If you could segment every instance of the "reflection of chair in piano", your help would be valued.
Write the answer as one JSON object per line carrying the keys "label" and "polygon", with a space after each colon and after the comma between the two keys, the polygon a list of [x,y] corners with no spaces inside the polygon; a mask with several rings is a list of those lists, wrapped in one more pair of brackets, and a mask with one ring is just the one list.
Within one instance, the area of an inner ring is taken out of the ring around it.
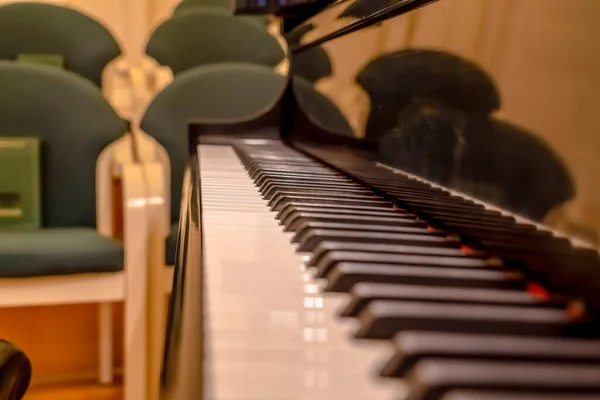
{"label": "reflection of chair in piano", "polygon": [[[71,8],[41,3],[15,3],[0,6],[0,59],[27,59],[33,61],[55,56],[63,63],[63,67],[86,78],[103,89],[107,98],[119,112],[129,118],[141,100],[140,90],[142,90],[139,73],[122,58],[119,45],[107,29],[95,20]],[[128,100],[120,96],[124,91],[128,95]],[[125,78],[125,82],[119,81]]]}
{"label": "reflection of chair in piano", "polygon": [[437,104],[432,106],[424,103],[417,103],[408,107],[401,113],[396,126],[379,142],[383,159],[388,164],[503,207],[541,222],[551,210],[574,197],[575,189],[568,171],[562,161],[541,139],[519,127],[481,114],[470,114],[460,110],[444,108]]}
{"label": "reflection of chair in piano", "polygon": [[449,187],[453,187],[540,221],[554,208],[573,197],[574,188],[565,166],[545,143],[520,128],[488,117],[490,113],[500,107],[500,97],[492,79],[476,65],[455,55],[439,51],[411,49],[384,55],[369,63],[358,75],[356,80],[370,96],[371,105],[366,131],[366,137],[385,137],[380,146],[386,162]]}
{"label": "reflection of chair in piano", "polygon": [[[331,76],[332,72],[332,66],[329,58],[322,46],[317,46],[300,53],[291,55],[294,75],[300,76],[314,83],[325,77]],[[301,44],[302,37],[315,28],[313,24],[306,24],[299,29],[293,31],[285,36],[289,46],[294,47]]]}
{"label": "reflection of chair in piano", "polygon": [[12,344],[4,340],[0,339],[0,400],[21,400],[28,388],[31,377],[31,364],[26,354]]}
{"label": "reflection of chair in piano", "polygon": [[500,96],[491,77],[478,66],[457,56],[440,51],[423,49],[409,49],[383,55],[372,61],[357,74],[356,81],[369,95],[371,107],[365,133],[366,137],[381,137],[396,125],[400,111],[414,99],[429,99],[445,106],[471,113],[486,114],[498,109],[500,105]]}
{"label": "reflection of chair in piano", "polygon": [[70,304],[99,304],[99,381],[110,383],[113,377],[112,319],[112,303],[123,301],[125,310],[124,329],[124,393],[127,400],[138,399],[145,389],[146,269],[146,226],[142,169],[131,160],[131,142],[124,122],[114,111],[91,82],[73,73],[46,66],[1,62],[0,67],[0,135],[6,137],[32,136],[40,140],[40,181],[41,225],[38,229],[3,225],[0,231],[0,307],[21,307]]}

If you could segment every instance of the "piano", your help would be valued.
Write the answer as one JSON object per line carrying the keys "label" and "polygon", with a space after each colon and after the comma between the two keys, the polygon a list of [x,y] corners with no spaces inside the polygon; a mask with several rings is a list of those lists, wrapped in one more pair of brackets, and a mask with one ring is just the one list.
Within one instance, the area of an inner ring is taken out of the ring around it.
{"label": "piano", "polygon": [[183,186],[180,228],[161,379],[161,400],[585,400],[600,399],[600,260],[597,248],[600,212],[598,140],[600,79],[596,72],[600,57],[593,33],[600,4],[597,0],[554,1],[468,0],[339,0],[314,3],[284,16],[283,29],[296,40],[290,46],[293,76],[294,58],[320,46],[330,58],[333,73],[313,84],[323,96],[323,104],[307,104],[298,80],[291,77],[276,106],[255,120],[228,124],[194,121],[189,128],[189,162]]}

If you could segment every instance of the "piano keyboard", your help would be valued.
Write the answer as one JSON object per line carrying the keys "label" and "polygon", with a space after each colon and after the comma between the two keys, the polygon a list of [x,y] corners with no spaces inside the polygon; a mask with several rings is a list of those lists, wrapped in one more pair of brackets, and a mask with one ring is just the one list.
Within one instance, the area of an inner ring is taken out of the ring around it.
{"label": "piano keyboard", "polygon": [[[256,141],[227,146],[199,145],[198,150],[202,205],[205,317],[205,366],[204,389],[207,400],[301,400],[340,399],[473,400],[600,399],[600,334],[596,318],[573,308],[567,300],[532,283],[523,271],[499,257],[467,245],[451,228],[462,228],[470,235],[493,230],[496,236],[486,242],[494,250],[509,242],[498,235],[520,235],[519,228],[510,230],[501,218],[484,210],[475,215],[465,200],[451,198],[441,210],[436,192],[408,182],[401,194],[445,222],[444,229],[435,228],[415,214],[340,173],[280,143]],[[552,239],[541,232],[530,248]],[[372,177],[369,183],[386,186]],[[516,258],[521,248],[509,253]]]}

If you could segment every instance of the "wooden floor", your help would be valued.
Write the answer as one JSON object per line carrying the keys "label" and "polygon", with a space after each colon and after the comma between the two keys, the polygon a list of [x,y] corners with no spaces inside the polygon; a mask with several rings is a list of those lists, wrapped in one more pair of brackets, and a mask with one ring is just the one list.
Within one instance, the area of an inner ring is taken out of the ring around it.
{"label": "wooden floor", "polygon": [[95,384],[76,384],[66,385],[61,385],[31,388],[23,400],[122,400],[122,391],[120,385],[106,386]]}

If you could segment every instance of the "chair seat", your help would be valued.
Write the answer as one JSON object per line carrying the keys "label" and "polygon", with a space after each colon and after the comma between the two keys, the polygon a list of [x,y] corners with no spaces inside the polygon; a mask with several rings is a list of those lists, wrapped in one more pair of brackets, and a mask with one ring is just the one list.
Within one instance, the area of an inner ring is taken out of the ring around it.
{"label": "chair seat", "polygon": [[174,223],[171,227],[170,233],[166,240],[165,262],[167,266],[173,266],[175,262],[175,256],[177,244],[178,232],[178,223]]}
{"label": "chair seat", "polygon": [[101,236],[93,228],[49,228],[31,231],[0,231],[0,277],[31,277],[65,275],[83,273],[117,272],[123,270],[124,256],[122,245],[114,239]]}

